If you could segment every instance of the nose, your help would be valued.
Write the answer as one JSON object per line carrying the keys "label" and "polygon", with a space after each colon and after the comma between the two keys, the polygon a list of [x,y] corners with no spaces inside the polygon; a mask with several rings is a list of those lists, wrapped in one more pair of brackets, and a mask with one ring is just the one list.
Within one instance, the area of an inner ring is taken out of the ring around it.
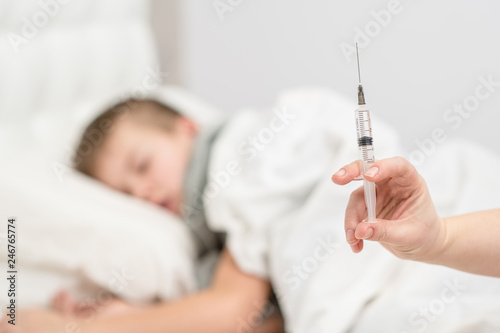
{"label": "nose", "polygon": [[131,189],[131,193],[133,196],[144,200],[151,201],[153,190],[153,184],[144,180],[140,180],[142,181],[136,181],[133,185]]}

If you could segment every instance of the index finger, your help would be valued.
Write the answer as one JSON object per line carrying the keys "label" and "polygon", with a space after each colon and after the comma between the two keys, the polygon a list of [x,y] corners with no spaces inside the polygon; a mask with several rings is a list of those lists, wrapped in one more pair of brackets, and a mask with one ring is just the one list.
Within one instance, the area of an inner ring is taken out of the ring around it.
{"label": "index finger", "polygon": [[337,171],[331,178],[334,183],[340,185],[345,185],[349,183],[353,180],[357,180],[356,178],[360,176],[361,174],[361,167],[359,159],[345,166]]}

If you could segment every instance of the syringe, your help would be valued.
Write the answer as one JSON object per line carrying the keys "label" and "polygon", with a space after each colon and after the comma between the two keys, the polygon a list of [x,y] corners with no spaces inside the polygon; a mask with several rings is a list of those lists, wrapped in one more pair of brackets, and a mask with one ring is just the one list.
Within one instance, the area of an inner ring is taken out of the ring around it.
{"label": "syringe", "polygon": [[[375,161],[374,154],[373,140],[371,128],[370,112],[365,105],[365,101],[363,89],[361,82],[359,64],[359,60],[358,47],[356,42],[357,61],[359,82],[358,89],[358,103],[359,107],[355,110],[356,124],[357,130],[358,148],[362,165],[362,175],[366,172]],[[368,216],[367,222],[373,223],[376,222],[376,215],[375,211],[376,205],[376,199],[375,184],[363,178],[364,193]]]}

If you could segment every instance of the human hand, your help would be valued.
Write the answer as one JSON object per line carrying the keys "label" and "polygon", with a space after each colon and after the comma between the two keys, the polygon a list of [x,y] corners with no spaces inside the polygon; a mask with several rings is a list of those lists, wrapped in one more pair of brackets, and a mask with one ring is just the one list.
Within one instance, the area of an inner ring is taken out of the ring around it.
{"label": "human hand", "polygon": [[111,298],[93,302],[81,302],[77,300],[66,290],[61,290],[55,294],[52,300],[52,308],[63,315],[70,316],[74,316],[83,319],[87,321],[93,318],[101,318],[130,313],[141,308],[142,307],[132,305],[122,300],[115,298]]}
{"label": "human hand", "polygon": [[[345,224],[346,238],[353,252],[358,253],[363,249],[363,240],[378,241],[391,252],[399,258],[431,262],[438,256],[446,238],[446,226],[444,220],[439,217],[436,211],[425,182],[412,165],[401,156],[387,159],[376,161],[364,175],[365,179],[376,183],[376,214],[378,223],[368,223],[363,221],[367,216],[363,187],[358,188],[351,194],[345,215]],[[332,176],[332,181],[339,185],[345,185],[360,176],[361,170],[358,160],[340,169],[340,170]]]}

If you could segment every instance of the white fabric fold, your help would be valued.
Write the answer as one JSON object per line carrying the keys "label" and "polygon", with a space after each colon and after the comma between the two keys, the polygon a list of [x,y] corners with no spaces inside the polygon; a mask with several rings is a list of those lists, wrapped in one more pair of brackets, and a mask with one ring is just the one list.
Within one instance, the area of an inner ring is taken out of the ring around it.
{"label": "white fabric fold", "polygon": [[[279,96],[273,108],[265,111],[247,110],[233,117],[220,135],[213,149],[210,171],[212,183],[205,193],[209,223],[213,228],[228,232],[228,246],[239,267],[246,272],[270,279],[278,295],[288,332],[344,332],[351,329],[355,332],[415,332],[422,328],[421,323],[409,320],[420,304],[428,305],[448,283],[460,278],[471,292],[470,296],[459,297],[427,325],[427,332],[452,332],[462,323],[474,326],[481,319],[485,322],[493,318],[491,313],[499,311],[500,281],[419,263],[407,263],[396,258],[378,244],[366,242],[362,254],[352,254],[345,240],[343,220],[345,209],[350,194],[360,183],[342,187],[333,184],[329,177],[340,167],[357,159],[354,113],[356,106],[335,93],[326,89],[306,88],[285,92]],[[482,176],[476,177],[485,165],[500,167],[499,158],[468,145],[459,148],[446,144],[421,168],[431,185],[439,209],[444,206],[446,214],[498,206],[498,180],[481,184]],[[401,155],[395,131],[372,115],[372,122],[376,159]],[[469,150],[479,163],[463,160]],[[476,307],[482,308],[484,316],[477,317]],[[467,317],[468,310],[475,314],[474,319]]]}

